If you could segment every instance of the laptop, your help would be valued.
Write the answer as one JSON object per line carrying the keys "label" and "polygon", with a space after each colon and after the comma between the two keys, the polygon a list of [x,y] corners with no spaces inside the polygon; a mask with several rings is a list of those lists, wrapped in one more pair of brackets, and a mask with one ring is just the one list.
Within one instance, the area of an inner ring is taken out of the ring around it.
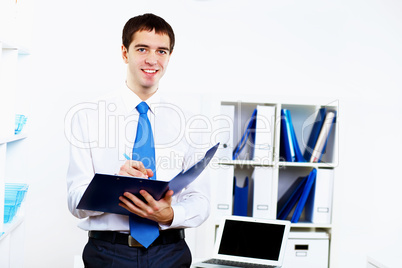
{"label": "laptop", "polygon": [[207,260],[193,264],[193,267],[206,268],[212,267],[216,268],[243,267],[255,267],[274,268],[282,267],[286,245],[290,229],[290,221],[260,219],[248,217],[228,216],[223,218],[219,228],[214,249],[214,254],[212,259]]}

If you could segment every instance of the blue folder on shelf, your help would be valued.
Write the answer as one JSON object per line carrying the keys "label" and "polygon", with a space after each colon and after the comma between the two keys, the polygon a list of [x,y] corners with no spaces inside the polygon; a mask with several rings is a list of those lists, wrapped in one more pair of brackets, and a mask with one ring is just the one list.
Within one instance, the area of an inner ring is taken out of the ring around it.
{"label": "blue folder on shelf", "polygon": [[307,176],[303,177],[299,177],[289,188],[284,194],[278,202],[278,208],[277,219],[286,220],[293,209],[294,209],[291,219],[291,223],[297,223],[299,220],[303,210],[305,208],[307,200],[310,198],[314,198],[314,187],[317,174],[317,170],[313,169]]}
{"label": "blue folder on shelf", "polygon": [[285,161],[290,162],[294,162],[296,159],[294,148],[292,140],[292,136],[290,127],[290,123],[287,117],[287,115],[284,109],[282,109],[281,112],[281,149],[280,153],[282,158],[284,158]]}
{"label": "blue folder on shelf", "polygon": [[247,143],[248,139],[250,138],[251,145],[252,144],[254,144],[255,138],[256,119],[257,115],[257,110],[256,108],[253,112],[246,129],[241,139],[233,151],[233,160],[236,160],[241,152],[244,148]]}
{"label": "blue folder on shelf", "polygon": [[281,112],[281,157],[285,159],[288,162],[306,162],[301,152],[297,139],[294,129],[291,117],[290,111],[286,109],[282,109]]}
{"label": "blue folder on shelf", "polygon": [[305,206],[307,200],[310,194],[314,194],[314,191],[311,191],[315,182],[316,176],[318,171],[314,168],[310,173],[307,178],[306,182],[303,188],[303,191],[298,202],[295,210],[292,216],[291,221],[293,223],[297,223],[299,220],[302,212]]}
{"label": "blue folder on shelf", "polygon": [[248,206],[248,200],[249,180],[246,176],[243,186],[237,186],[236,181],[236,177],[234,177],[234,198],[233,211],[233,215],[238,216],[247,216]]}
{"label": "blue folder on shelf", "polygon": [[287,220],[286,219],[290,213],[297,203],[301,196],[308,176],[304,176],[306,177],[300,177],[291,185],[278,202],[277,206],[278,208],[277,219],[283,220]]}
{"label": "blue folder on shelf", "polygon": [[119,206],[119,197],[123,195],[124,192],[131,192],[143,200],[142,196],[139,193],[140,190],[145,190],[153,196],[157,200],[161,199],[169,189],[174,191],[174,195],[179,192],[198,177],[208,164],[216,152],[219,145],[218,143],[207,151],[203,159],[199,161],[186,171],[182,171],[171,180],[169,181],[148,180],[148,179],[125,176],[101,174],[97,173],[89,184],[80,201],[76,209],[82,209],[95,211],[99,211],[118,214],[129,215],[130,212]]}

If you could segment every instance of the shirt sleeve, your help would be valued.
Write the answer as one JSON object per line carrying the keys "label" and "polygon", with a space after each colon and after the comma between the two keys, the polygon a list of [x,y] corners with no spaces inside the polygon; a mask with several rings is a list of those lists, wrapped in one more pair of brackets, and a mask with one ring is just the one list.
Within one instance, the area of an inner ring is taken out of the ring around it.
{"label": "shirt sleeve", "polygon": [[77,206],[82,196],[94,175],[93,161],[91,155],[91,142],[89,138],[88,123],[88,117],[87,113],[80,111],[73,115],[70,121],[65,124],[65,133],[70,145],[70,160],[67,175],[67,188],[68,208],[73,215],[78,218],[85,218],[91,216],[97,216],[104,213],[100,212],[76,209]]}
{"label": "shirt sleeve", "polygon": [[[202,174],[192,183],[185,189],[181,192],[175,196],[177,203],[173,204],[172,207],[174,212],[174,216],[173,221],[170,226],[160,225],[161,229],[178,228],[192,228],[196,227],[200,225],[208,218],[210,211],[210,192],[207,174]],[[203,173],[207,171],[205,169]]]}

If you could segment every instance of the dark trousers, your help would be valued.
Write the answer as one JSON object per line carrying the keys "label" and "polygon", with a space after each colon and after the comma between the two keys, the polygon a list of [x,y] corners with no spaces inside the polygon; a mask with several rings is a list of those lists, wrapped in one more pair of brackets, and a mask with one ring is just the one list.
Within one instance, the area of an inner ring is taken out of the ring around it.
{"label": "dark trousers", "polygon": [[136,247],[130,247],[126,245],[116,244],[100,240],[90,238],[84,249],[83,254],[83,260],[86,268],[123,268],[127,267],[150,268],[171,268],[190,267],[192,259],[190,251],[184,239],[178,242],[169,244],[153,246],[149,247],[148,249]]}

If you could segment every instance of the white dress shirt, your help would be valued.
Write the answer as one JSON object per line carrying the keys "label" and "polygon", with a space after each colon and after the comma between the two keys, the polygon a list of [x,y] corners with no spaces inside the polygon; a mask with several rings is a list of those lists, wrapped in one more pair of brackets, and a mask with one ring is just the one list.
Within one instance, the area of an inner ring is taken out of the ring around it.
{"label": "white dress shirt", "polygon": [[[65,124],[65,132],[70,144],[70,162],[67,175],[68,207],[72,214],[81,220],[78,226],[85,230],[109,230],[125,232],[129,231],[129,223],[128,216],[92,211],[75,209],[95,173],[112,174],[117,174],[126,160],[124,154],[131,156],[138,122],[139,114],[135,108],[142,100],[124,84],[119,90],[95,101],[77,104],[67,114]],[[193,130],[198,128],[189,125],[190,115],[171,102],[166,101],[157,91],[153,96],[146,101],[150,109],[148,113],[154,136],[157,180],[170,180],[182,170],[188,168],[203,157],[208,148],[201,146],[203,139],[202,133]],[[210,210],[210,190],[207,176],[202,174],[186,188],[173,196],[172,206],[174,213],[173,222],[168,226],[160,225],[160,229],[176,228],[197,227],[208,218]]]}

